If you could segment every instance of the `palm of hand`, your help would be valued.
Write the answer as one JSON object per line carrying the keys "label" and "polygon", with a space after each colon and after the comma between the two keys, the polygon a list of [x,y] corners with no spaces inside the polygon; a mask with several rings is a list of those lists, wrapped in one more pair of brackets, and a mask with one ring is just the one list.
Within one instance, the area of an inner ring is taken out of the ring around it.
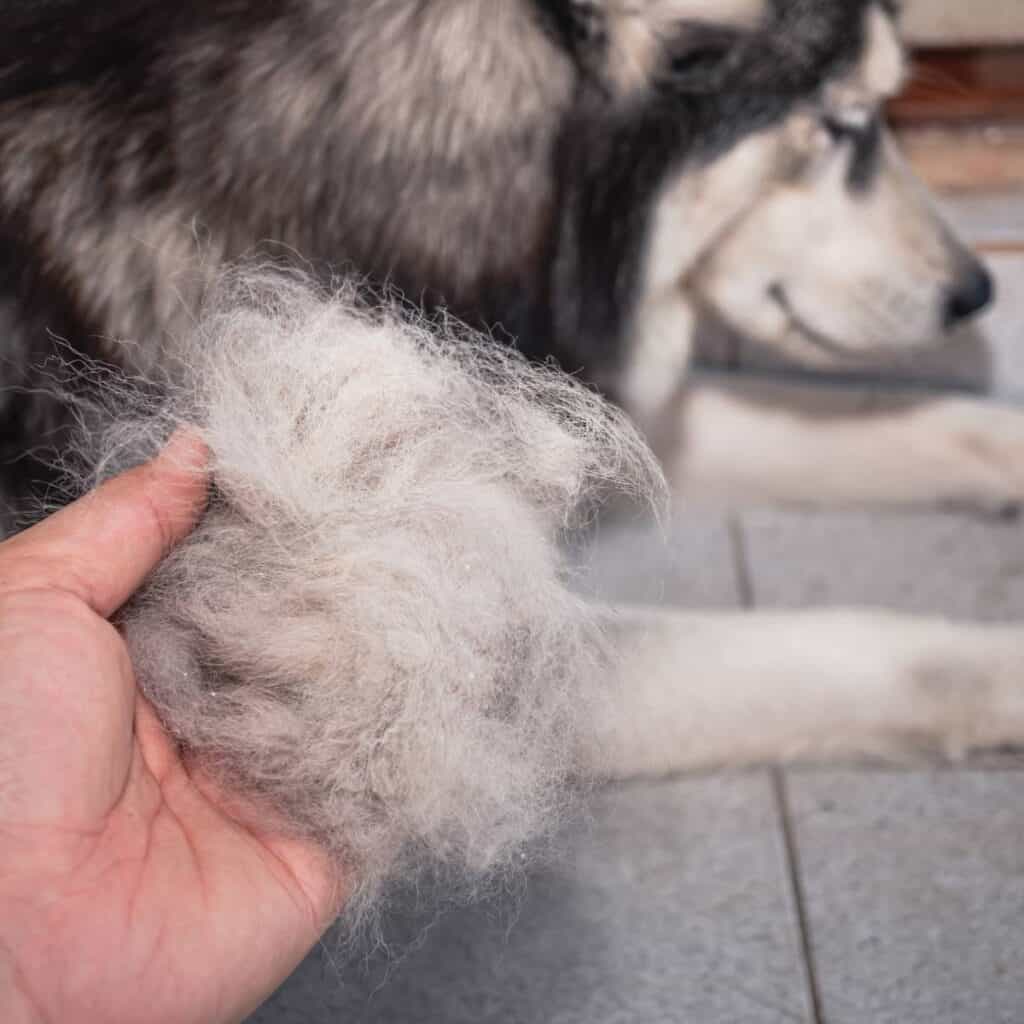
{"label": "palm of hand", "polygon": [[[0,555],[0,651],[4,683],[0,691],[0,720],[6,722],[0,764],[0,990],[12,989],[26,1019],[165,1022],[237,1020],[258,1005],[301,959],[336,911],[341,892],[321,854],[308,843],[261,833],[202,776],[191,772],[137,689],[126,649],[114,628],[81,595],[48,585],[51,569],[22,548],[13,561]],[[14,579],[30,581],[28,586],[8,587]]]}

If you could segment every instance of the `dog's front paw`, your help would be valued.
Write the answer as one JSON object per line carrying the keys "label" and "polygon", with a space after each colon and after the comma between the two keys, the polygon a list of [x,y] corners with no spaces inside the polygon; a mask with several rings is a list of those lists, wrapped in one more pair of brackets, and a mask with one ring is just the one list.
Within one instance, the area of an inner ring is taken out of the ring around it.
{"label": "dog's front paw", "polygon": [[957,760],[973,750],[1010,746],[1024,746],[1024,626],[961,627],[948,638],[951,642],[915,658],[909,673],[911,699],[918,707],[926,730],[934,732],[945,753]]}
{"label": "dog's front paw", "polygon": [[911,414],[915,416],[913,448],[907,452],[907,473],[928,472],[933,475],[937,490],[935,497],[939,505],[978,512],[1003,518],[1016,517],[1024,507],[1024,410],[968,398],[945,398],[919,405]]}

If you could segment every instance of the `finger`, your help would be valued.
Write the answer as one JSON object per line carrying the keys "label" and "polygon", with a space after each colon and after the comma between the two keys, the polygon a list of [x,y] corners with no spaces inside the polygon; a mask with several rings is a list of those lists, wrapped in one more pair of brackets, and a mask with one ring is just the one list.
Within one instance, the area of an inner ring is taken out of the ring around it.
{"label": "finger", "polygon": [[191,530],[205,503],[207,490],[207,450],[196,434],[180,429],[153,461],[116,477],[39,524],[0,545],[0,590],[41,588],[70,591],[102,615],[108,616],[125,602],[164,555]]}

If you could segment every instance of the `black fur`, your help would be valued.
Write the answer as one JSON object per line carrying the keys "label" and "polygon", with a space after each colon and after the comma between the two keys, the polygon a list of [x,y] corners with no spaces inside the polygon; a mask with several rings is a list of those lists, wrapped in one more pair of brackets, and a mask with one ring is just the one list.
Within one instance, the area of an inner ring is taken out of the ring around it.
{"label": "black fur", "polygon": [[[685,162],[708,162],[749,132],[777,120],[858,52],[866,0],[769,0],[767,20],[756,30],[682,22],[668,35],[642,88],[621,89],[615,80],[607,15],[600,0],[415,0],[139,0],[116,4],[54,0],[47,4],[14,3],[0,45],[0,321],[6,329],[0,344],[0,494],[24,495],[30,478],[46,479],[45,464],[29,454],[49,439],[59,443],[67,412],[37,391],[38,371],[58,336],[90,356],[113,354],[99,339],[126,336],[151,349],[174,323],[164,295],[166,271],[148,234],[161,210],[178,226],[196,225],[215,263],[265,251],[295,251],[326,273],[356,271],[374,289],[386,283],[427,308],[448,310],[541,358],[553,356],[614,394],[615,370],[634,307],[653,204],[668,175]],[[405,49],[389,65],[379,39],[395,32]],[[461,79],[442,81],[453,60],[465,62]],[[456,9],[474,12],[471,30],[450,15]],[[114,255],[127,246],[125,270],[112,270]],[[544,78],[521,64],[533,53]]]}
{"label": "black fur", "polygon": [[881,162],[883,139],[882,124],[880,118],[874,116],[862,130],[854,133],[853,144],[853,158],[851,162],[848,177],[848,184],[854,192],[867,193],[876,179]]}

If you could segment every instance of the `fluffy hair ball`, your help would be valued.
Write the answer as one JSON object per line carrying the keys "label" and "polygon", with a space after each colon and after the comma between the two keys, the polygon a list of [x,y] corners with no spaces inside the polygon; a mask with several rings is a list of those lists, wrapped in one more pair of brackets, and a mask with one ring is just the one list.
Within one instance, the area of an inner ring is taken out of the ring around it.
{"label": "fluffy hair ball", "polygon": [[522,862],[526,845],[559,823],[571,792],[578,732],[610,666],[598,617],[571,588],[561,541],[609,488],[649,492],[660,477],[645,446],[617,412],[559,371],[530,366],[517,355],[451,326],[429,329],[395,310],[361,312],[347,291],[326,295],[299,280],[274,274],[235,279],[175,355],[175,370],[158,386],[120,378],[101,380],[107,426],[90,428],[87,486],[152,454],[177,423],[196,424],[211,451],[212,490],[208,510],[194,533],[164,561],[119,620],[143,688],[171,732],[216,776],[273,807],[295,829],[320,841],[357,881],[348,917],[360,923],[394,882],[441,878],[447,892],[465,896]]}

